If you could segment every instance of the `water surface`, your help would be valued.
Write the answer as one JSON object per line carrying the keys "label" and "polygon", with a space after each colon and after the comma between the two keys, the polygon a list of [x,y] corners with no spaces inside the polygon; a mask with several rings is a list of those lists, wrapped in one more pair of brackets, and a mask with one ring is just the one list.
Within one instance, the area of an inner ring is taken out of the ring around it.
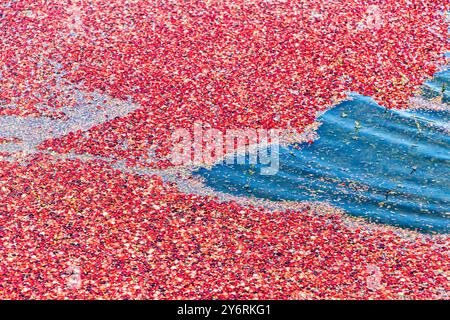
{"label": "water surface", "polygon": [[318,131],[319,139],[310,145],[292,146],[280,149],[280,167],[277,175],[267,176],[258,174],[261,165],[233,165],[221,164],[214,166],[211,170],[201,169],[195,173],[204,178],[207,185],[216,190],[242,196],[251,196],[273,200],[308,201],[327,201],[353,215],[365,217],[372,221],[428,232],[450,232],[450,137],[448,133],[450,120],[450,113],[446,111],[393,111],[384,109],[367,97],[357,96],[351,101],[344,102],[322,115],[320,119],[322,124]]}

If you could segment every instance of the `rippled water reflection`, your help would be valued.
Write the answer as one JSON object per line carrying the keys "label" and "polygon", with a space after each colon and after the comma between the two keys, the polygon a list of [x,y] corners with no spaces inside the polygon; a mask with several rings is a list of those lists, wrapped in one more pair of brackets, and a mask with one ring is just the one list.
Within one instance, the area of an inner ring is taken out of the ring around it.
{"label": "rippled water reflection", "polygon": [[259,166],[241,165],[216,165],[211,170],[201,169],[196,173],[203,176],[207,185],[217,190],[238,195],[247,195],[274,200],[301,200],[327,201],[345,210],[352,215],[368,217],[370,220],[425,231],[450,232],[450,137],[448,133],[450,120],[450,113],[446,111],[391,111],[380,107],[368,98],[358,96],[354,100],[342,103],[324,114],[320,119],[323,123],[318,131],[319,139],[311,145],[302,145],[300,151],[293,146],[280,149],[280,170],[276,176],[266,176],[255,174]]}

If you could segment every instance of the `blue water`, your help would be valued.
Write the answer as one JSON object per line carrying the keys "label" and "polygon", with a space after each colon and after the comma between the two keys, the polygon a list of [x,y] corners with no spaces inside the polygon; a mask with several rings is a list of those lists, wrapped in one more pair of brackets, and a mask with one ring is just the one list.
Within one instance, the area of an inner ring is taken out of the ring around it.
{"label": "blue water", "polygon": [[[426,232],[450,232],[450,137],[447,130],[450,122],[450,113],[445,111],[393,111],[384,109],[367,97],[357,96],[353,100],[344,102],[322,115],[320,119],[322,123],[318,131],[319,139],[312,144],[295,145],[280,149],[280,167],[277,175],[269,176],[259,174],[260,168],[268,165],[236,165],[219,164],[210,169],[201,169],[195,173],[204,178],[206,185],[216,190],[236,195],[276,200],[303,201],[325,201],[345,210],[349,214],[366,218],[373,222],[383,223]],[[440,86],[436,82],[436,90]]]}

